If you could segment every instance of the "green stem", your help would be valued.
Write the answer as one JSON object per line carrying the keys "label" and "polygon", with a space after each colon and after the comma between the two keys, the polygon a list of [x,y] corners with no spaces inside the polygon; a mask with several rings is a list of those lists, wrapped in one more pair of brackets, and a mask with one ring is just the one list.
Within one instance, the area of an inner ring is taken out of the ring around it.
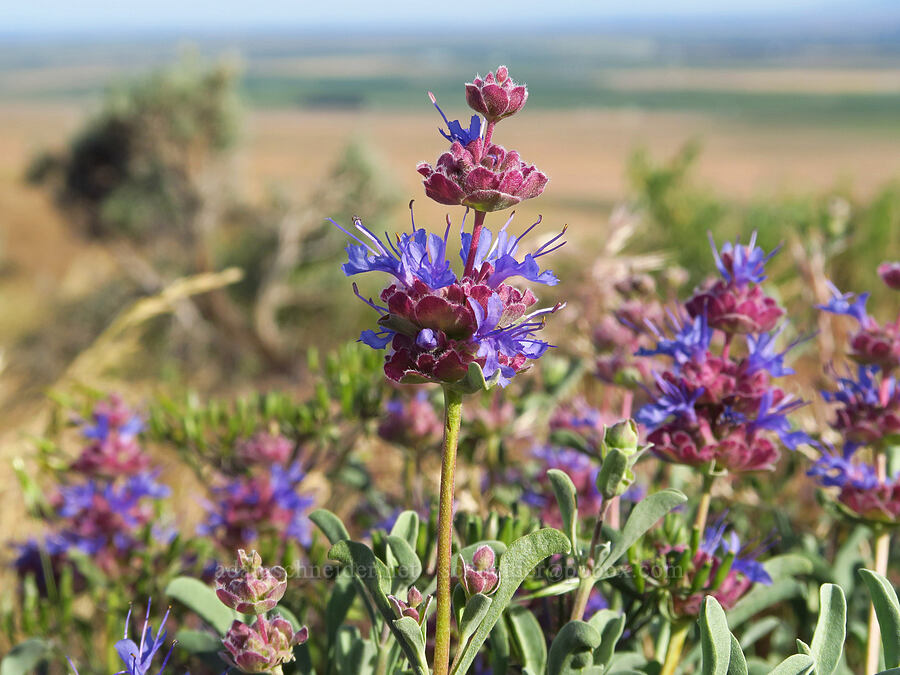
{"label": "green stem", "polygon": [[605,500],[601,506],[601,510],[597,518],[587,553],[585,564],[580,568],[581,576],[579,585],[576,594],[570,620],[575,621],[583,620],[584,613],[592,590],[595,584],[594,571],[594,551],[599,544],[602,533],[602,526],[611,506],[612,500]]}
{"label": "green stem", "polygon": [[681,655],[684,645],[686,637],[690,629],[691,623],[685,620],[675,626],[673,631],[669,640],[666,656],[660,675],[674,675],[681,660]]}
{"label": "green stem", "polygon": [[462,394],[452,388],[444,386],[445,410],[438,524],[437,579],[437,599],[434,662],[434,675],[445,675],[449,672],[451,627],[451,587],[454,477],[459,431],[461,422],[462,404]]}
{"label": "green stem", "polygon": [[[880,626],[875,613],[874,604],[870,608],[867,644],[866,673],[877,673],[880,669],[881,641]],[[880,531],[876,531],[874,568],[877,573],[885,577],[887,573],[890,545],[890,533],[882,527]],[[887,470],[887,456],[883,453],[879,453],[876,458],[876,468],[878,479],[882,483],[886,480]]]}
{"label": "green stem", "polygon": [[[696,553],[696,549],[705,529],[708,518],[711,500],[711,493],[715,477],[715,464],[713,461],[704,474],[701,497],[692,532],[691,556]],[[673,629],[667,648],[665,660],[660,675],[674,675],[679,665],[686,638],[691,626],[691,621],[683,620],[674,625]],[[700,570],[695,570],[696,574],[700,574]]]}

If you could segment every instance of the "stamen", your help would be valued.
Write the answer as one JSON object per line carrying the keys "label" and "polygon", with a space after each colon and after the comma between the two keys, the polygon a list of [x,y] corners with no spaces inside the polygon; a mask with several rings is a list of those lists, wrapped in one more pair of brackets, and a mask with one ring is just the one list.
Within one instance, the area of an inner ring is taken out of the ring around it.
{"label": "stamen", "polygon": [[446,124],[449,128],[450,123],[448,119],[436,102],[436,98],[433,93],[429,91],[428,96],[434,106],[438,111]]}
{"label": "stamen", "polygon": [[352,288],[355,295],[366,304],[376,310],[383,314],[388,314],[389,310],[385,307],[380,306],[375,304],[372,298],[367,299],[362,296],[359,292],[357,284],[355,282],[352,284]]}
{"label": "stamen", "polygon": [[568,226],[566,224],[558,235],[552,238],[538,249],[533,255],[534,259],[550,253],[560,248],[568,242],[565,241],[549,249],[547,247],[557,240],[565,235]]}
{"label": "stamen", "polygon": [[329,221],[348,236],[374,253],[378,253],[379,252],[373,249],[365,242],[360,239],[344,228],[331,218],[328,218]]}
{"label": "stamen", "polygon": [[387,251],[381,241],[367,228],[363,225],[360,218],[354,215],[353,220],[355,227],[365,234],[377,246],[379,251],[383,254],[387,254]]}

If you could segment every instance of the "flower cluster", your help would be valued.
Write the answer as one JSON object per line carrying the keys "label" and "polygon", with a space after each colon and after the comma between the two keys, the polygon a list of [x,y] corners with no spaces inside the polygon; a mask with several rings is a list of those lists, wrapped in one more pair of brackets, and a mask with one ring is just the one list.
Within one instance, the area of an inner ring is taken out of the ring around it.
{"label": "flower cluster", "polygon": [[[533,310],[536,299],[532,292],[507,283],[517,276],[534,283],[554,285],[558,279],[550,270],[540,270],[538,259],[562,246],[562,232],[520,259],[516,257],[522,238],[536,226],[537,222],[516,238],[507,232],[512,216],[495,236],[483,224],[485,212],[505,208],[519,201],[539,195],[547,179],[533,167],[525,167],[514,151],[507,151],[489,142],[495,121],[489,121],[487,135],[482,139],[480,119],[474,115],[469,130],[447,119],[451,149],[441,157],[436,166],[420,165],[428,196],[444,204],[462,204],[476,211],[472,233],[460,231],[463,273],[453,272],[448,255],[451,226],[449,216],[443,237],[412,225],[412,231],[383,240],[354,218],[357,235],[333,223],[357,242],[346,247],[349,260],[342,268],[347,276],[376,271],[390,274],[393,282],[380,293],[381,305],[356,294],[381,315],[378,331],[365,330],[359,340],[378,350],[390,346],[384,372],[391,381],[406,383],[425,382],[453,384],[465,379],[473,365],[480,367],[485,378],[504,386],[532,360],[539,358],[550,345],[536,337],[545,316],[561,307]],[[486,94],[493,102],[499,95]]]}
{"label": "flower cluster", "polygon": [[622,386],[635,386],[650,380],[651,366],[647,359],[635,358],[635,354],[640,350],[652,347],[654,335],[649,326],[661,324],[666,318],[662,305],[655,297],[656,285],[653,277],[645,274],[634,274],[623,278],[611,286],[616,295],[610,299],[611,311],[603,313],[595,323],[592,334],[594,348],[597,353],[595,374],[601,381]]}
{"label": "flower cluster", "polygon": [[295,449],[294,443],[282,435],[260,432],[248,439],[238,442],[236,446],[236,453],[238,457],[245,466],[263,466],[267,467],[273,464],[284,465],[288,463]]}
{"label": "flower cluster", "polygon": [[[835,388],[822,392],[823,399],[834,405],[834,417],[829,425],[845,440],[841,449],[826,448],[809,472],[825,488],[838,488],[836,503],[847,516],[881,524],[897,524],[900,520],[900,474],[888,476],[886,449],[900,441],[900,389],[894,372],[900,363],[900,316],[892,323],[881,324],[866,312],[867,293],[857,296],[842,293],[831,284],[832,298],[820,309],[833,314],[850,316],[857,321],[857,331],[851,335],[849,355],[857,364],[855,374],[849,371],[842,375],[832,368],[830,372]],[[879,275],[890,288],[900,287],[900,263],[887,263],[879,266]]]}
{"label": "flower cluster", "polygon": [[72,471],[83,474],[83,480],[60,485],[48,500],[52,512],[48,515],[54,529],[42,542],[31,540],[19,546],[15,566],[20,576],[34,575],[40,588],[44,587],[42,558],[48,559],[54,572],[59,572],[71,550],[90,556],[101,569],[111,573],[141,547],[144,533],[156,520],[159,500],[169,497],[170,489],[156,481],[160,472],[149,470],[151,460],[139,443],[138,436],[142,428],[141,418],[115,395],[96,404],[91,421],[83,423],[81,432],[88,442],[71,466]]}
{"label": "flower cluster", "polygon": [[242,549],[238,549],[238,566],[234,568],[224,568],[216,574],[216,595],[222,603],[241,613],[262,614],[272,610],[284,595],[287,585],[287,571],[278,565],[270,568],[263,567],[261,557],[255,550],[248,554]]}
{"label": "flower cluster", "polygon": [[242,613],[248,613],[256,616],[252,625],[235,619],[222,641],[225,650],[219,654],[226,663],[246,673],[262,673],[281,672],[281,666],[295,660],[293,649],[308,640],[308,629],[304,626],[296,631],[288,620],[276,613],[267,618],[266,613],[276,608],[286,589],[286,570],[277,566],[269,568],[263,567],[261,557],[253,550],[249,555],[243,550],[238,550],[238,567],[233,569],[220,571],[216,579],[218,597],[223,604]]}
{"label": "flower cluster", "polygon": [[480,117],[474,115],[467,130],[457,121],[450,122],[437,104],[433,94],[429,95],[448,127],[449,134],[441,130],[441,134],[451,143],[450,149],[439,157],[435,164],[422,163],[416,168],[423,177],[427,196],[442,204],[467,206],[482,212],[501,210],[541,194],[548,181],[547,177],[533,165],[527,165],[513,149],[509,151],[491,141],[495,124],[521,110],[528,97],[527,89],[510,79],[507,68],[501,65],[497,71],[466,85],[466,99],[471,108],[485,117],[487,124],[483,137]]}
{"label": "flower cluster", "polygon": [[247,474],[239,476],[211,489],[216,499],[215,503],[207,503],[207,520],[198,527],[198,534],[215,538],[223,547],[234,549],[245,545],[265,535],[273,535],[281,539],[294,539],[304,546],[311,544],[311,523],[306,513],[314,502],[313,498],[298,491],[306,475],[300,463],[296,462],[287,467],[275,464],[265,467],[256,467]]}
{"label": "flower cluster", "polygon": [[695,617],[699,614],[704,596],[711,595],[726,609],[733,607],[755,583],[771,584],[772,580],[762,564],[757,560],[760,550],[748,550],[742,547],[736,532],[729,531],[723,517],[707,529],[695,553],[691,556],[691,549],[683,545],[663,547],[660,551],[666,567],[665,578],[670,582],[671,608],[673,615],[679,617]]}
{"label": "flower cluster", "polygon": [[[772,257],[756,245],[754,236],[747,246],[726,244],[720,254],[712,244],[717,264],[723,278],[696,292],[686,304],[686,313],[671,312],[667,320],[672,336],[668,338],[656,328],[656,347],[639,349],[639,356],[667,356],[671,365],[664,373],[655,373],[654,399],[639,410],[636,419],[649,430],[648,439],[658,456],[673,462],[691,465],[711,465],[733,472],[771,470],[779,456],[779,443],[791,449],[808,440],[804,433],[792,430],[787,415],[803,404],[774,384],[774,380],[794,372],[784,364],[786,354],[797,342],[780,351],[775,347],[783,328],[773,328],[783,311],[759,286],[764,277],[764,264]],[[736,337],[742,341],[744,349],[737,350]]]}
{"label": "flower cluster", "polygon": [[378,434],[383,440],[416,450],[424,449],[435,445],[440,441],[443,427],[442,422],[438,416],[425,391],[420,390],[410,397],[398,396],[387,402],[385,414],[378,427]]}

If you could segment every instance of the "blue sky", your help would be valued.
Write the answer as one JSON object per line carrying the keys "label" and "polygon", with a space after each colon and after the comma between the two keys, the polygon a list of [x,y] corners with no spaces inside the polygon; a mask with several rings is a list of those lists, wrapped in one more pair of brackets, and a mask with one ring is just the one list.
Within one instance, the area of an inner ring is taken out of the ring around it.
{"label": "blue sky", "polygon": [[[779,15],[815,15],[841,8],[857,7],[861,3],[847,0],[691,0],[631,0],[624,2],[601,0],[553,0],[531,1],[494,0],[489,3],[455,0],[440,2],[425,0],[297,0],[290,2],[271,0],[242,1],[234,0],[146,0],[133,1],[70,0],[0,0],[0,33],[15,34],[102,32],[113,30],[197,30],[314,29],[318,27],[371,27],[377,29],[416,26],[462,30],[478,24],[480,30],[490,30],[490,22],[501,21],[519,24],[563,23],[568,20],[593,21],[628,18],[749,17],[775,17]],[[886,0],[863,0],[862,4],[888,7]]]}

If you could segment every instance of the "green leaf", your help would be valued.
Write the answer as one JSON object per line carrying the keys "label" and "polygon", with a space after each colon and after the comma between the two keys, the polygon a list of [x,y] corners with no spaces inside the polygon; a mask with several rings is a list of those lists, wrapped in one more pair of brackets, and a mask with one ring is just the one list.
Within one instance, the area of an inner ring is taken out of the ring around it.
{"label": "green leaf", "polygon": [[740,640],[741,647],[745,650],[752,646],[758,640],[782,624],[782,621],[776,617],[764,617],[751,625],[744,631]]}
{"label": "green leaf", "polygon": [[800,596],[805,592],[805,586],[792,579],[783,578],[779,580],[774,580],[771,585],[756,584],[727,614],[728,622],[733,629],[764,609],[788,599]]}
{"label": "green leaf", "polygon": [[617,448],[611,448],[604,459],[600,470],[597,475],[596,482],[597,488],[604,499],[610,499],[622,493],[627,488],[622,484],[630,468],[631,460],[623,451]]}
{"label": "green leaf", "polygon": [[563,530],[569,538],[571,545],[571,552],[578,555],[576,526],[578,521],[576,488],[570,477],[565,473],[557,469],[549,469],[547,475],[553,488],[560,512],[563,525]]}
{"label": "green leaf", "polygon": [[393,621],[394,627],[412,647],[415,660],[410,659],[411,664],[416,671],[427,675],[429,671],[426,655],[425,644],[421,627],[412,617],[405,616]]}
{"label": "green leaf", "polygon": [[560,675],[573,675],[577,673],[602,673],[602,668],[593,664],[593,652],[600,646],[602,638],[600,633],[588,623],[575,620],[565,624],[554,639],[549,651],[547,666],[547,672]]}
{"label": "green leaf", "polygon": [[731,642],[732,636],[730,632],[724,611],[716,599],[711,596],[706,596],[703,601],[703,605],[699,619],[701,648],[702,652],[701,673],[705,675],[726,675],[728,671],[732,646]]}
{"label": "green leaf", "polygon": [[340,541],[350,539],[350,536],[340,518],[329,510],[320,508],[315,510],[309,514],[310,520],[320,528],[333,546]]}
{"label": "green leaf", "polygon": [[180,647],[192,654],[205,654],[216,653],[223,649],[222,640],[208,632],[204,631],[188,629],[181,629],[176,634],[175,639]]}
{"label": "green leaf", "polygon": [[509,635],[505,621],[498,621],[492,630],[489,637],[490,645],[489,653],[492,672],[497,673],[505,673],[508,671],[510,654]]}
{"label": "green leaf", "polygon": [[885,664],[886,668],[900,667],[900,605],[896,592],[887,579],[876,572],[866,569],[861,569],[859,573],[867,587],[873,603],[881,632]]}
{"label": "green leaf", "polygon": [[478,593],[471,596],[466,602],[459,621],[460,644],[464,645],[475,631],[487,612],[492,602],[491,598],[483,594]]}
{"label": "green leaf", "polygon": [[0,663],[0,675],[28,675],[34,672],[39,664],[47,659],[50,653],[50,644],[39,638],[30,638],[12,648]]}
{"label": "green leaf", "polygon": [[735,636],[731,635],[730,639],[731,643],[731,647],[728,670],[728,675],[748,675],[748,666],[740,644]]}
{"label": "green leaf", "polygon": [[[365,545],[359,542],[344,540],[335,544],[327,554],[330,558],[349,568],[354,577],[368,592],[376,607],[395,636],[411,665],[417,669],[418,657],[415,644],[410,642],[398,629],[392,607],[387,599],[387,594],[391,592],[391,575],[386,565]],[[422,675],[428,675],[426,670]]]}
{"label": "green leaf", "polygon": [[471,665],[477,653],[506,608],[517,589],[538,563],[550,555],[567,553],[569,546],[569,539],[561,532],[552,528],[545,528],[520,538],[513,542],[501,557],[499,567],[500,583],[494,595],[490,609],[465,649],[453,673],[465,673]]}
{"label": "green leaf", "polygon": [[170,598],[179,601],[199,616],[221,635],[224,635],[239,616],[236,612],[224,605],[218,598],[214,590],[199,580],[191,577],[177,577],[170,582],[164,592]]}
{"label": "green leaf", "polygon": [[810,647],[811,654],[816,661],[816,675],[831,675],[836,669],[840,661],[846,636],[846,601],[842,589],[834,584],[823,584],[819,590],[820,602],[819,616]]}
{"label": "green leaf", "polygon": [[593,659],[594,665],[605,666],[611,661],[615,647],[624,630],[625,622],[625,616],[613,610],[605,609],[596,611],[587,623],[597,629],[601,636],[601,644],[594,650]]}
{"label": "green leaf", "polygon": [[812,672],[815,665],[813,658],[811,656],[803,654],[795,654],[784,660],[771,671],[769,675],[805,675]]}
{"label": "green leaf", "polygon": [[507,613],[508,623],[522,667],[535,673],[543,673],[547,662],[547,648],[543,630],[534,615],[527,608],[520,606],[512,606]]}
{"label": "green leaf", "polygon": [[685,495],[675,489],[666,489],[642,499],[633,509],[619,537],[604,560],[597,567],[595,574],[599,577],[621,557],[626,553],[629,548],[661,518],[672,509],[688,500]]}
{"label": "green leaf", "polygon": [[391,536],[399,536],[406,540],[406,541],[414,551],[417,542],[420,522],[418,514],[414,511],[408,510],[400,513],[397,518],[390,532]]}
{"label": "green leaf", "polygon": [[339,632],[336,640],[334,656],[335,664],[335,671],[339,673],[357,673],[361,675],[373,672],[372,664],[376,653],[375,646],[369,641],[362,638],[358,628],[354,626],[343,626]]}
{"label": "green leaf", "polygon": [[810,560],[804,556],[793,554],[785,554],[768,559],[763,565],[767,572],[773,580],[801,575],[811,574],[813,566]]}
{"label": "green leaf", "polygon": [[343,624],[347,614],[356,596],[356,589],[355,580],[345,575],[339,575],[332,588],[326,608],[325,615],[326,634],[329,645],[333,645],[339,629]]}
{"label": "green leaf", "polygon": [[402,537],[394,535],[387,535],[387,541],[388,545],[398,564],[394,571],[395,571],[401,586],[407,588],[415,582],[421,574],[422,570],[422,565],[412,546]]}

